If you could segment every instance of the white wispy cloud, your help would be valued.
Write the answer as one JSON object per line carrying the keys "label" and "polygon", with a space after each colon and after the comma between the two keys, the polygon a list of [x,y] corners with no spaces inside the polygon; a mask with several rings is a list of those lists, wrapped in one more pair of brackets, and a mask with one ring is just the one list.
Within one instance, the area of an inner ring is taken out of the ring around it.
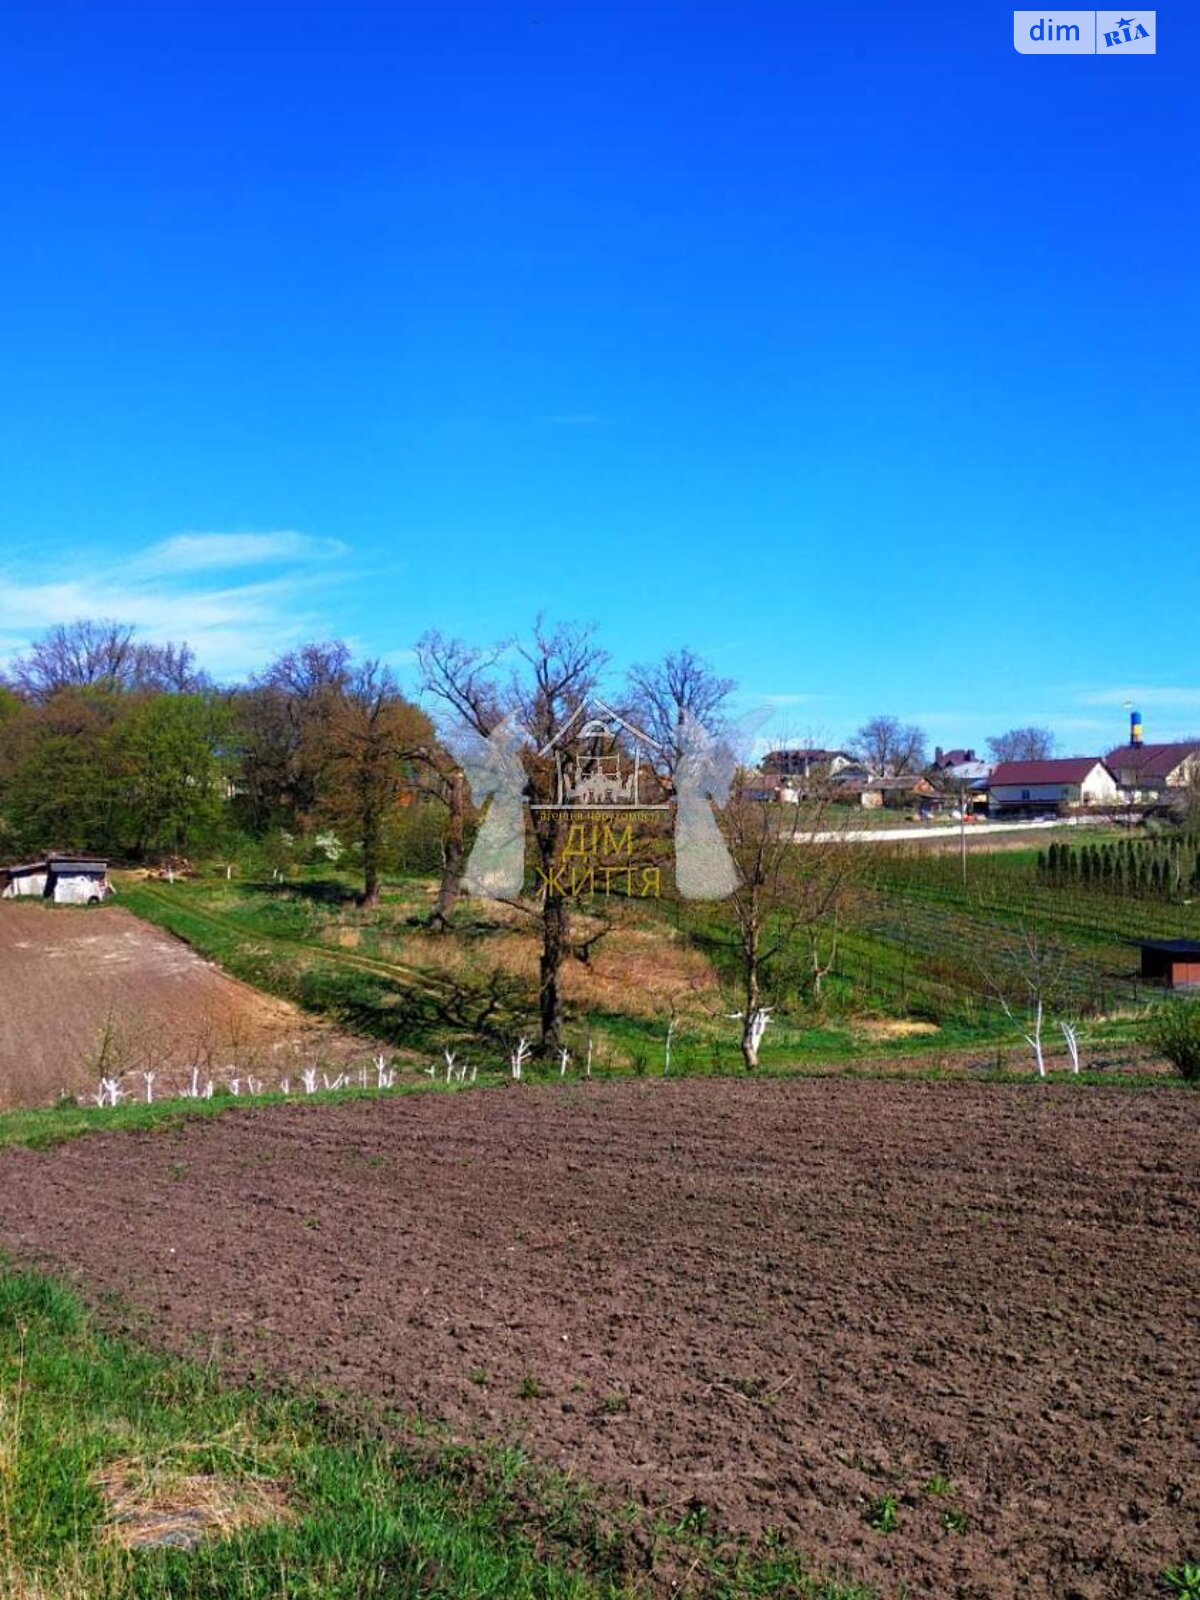
{"label": "white wispy cloud", "polygon": [[[291,532],[183,533],[156,543],[117,564],[76,555],[64,563],[73,576],[49,583],[24,570],[0,570],[0,666],[13,659],[47,628],[81,618],[111,618],[132,626],[147,642],[187,641],[203,665],[218,678],[232,678],[257,669],[274,655],[305,638],[328,634],[327,601],[338,574],[329,570],[331,559],[347,554],[340,542]],[[259,568],[242,583],[228,577],[233,571]]]}
{"label": "white wispy cloud", "polygon": [[153,545],[135,559],[139,571],[157,574],[228,570],[250,566],[273,566],[331,560],[346,555],[346,546],[337,540],[318,538],[293,530],[274,530],[263,532],[181,532]]}
{"label": "white wispy cloud", "polygon": [[743,696],[757,704],[768,705],[781,708],[825,702],[832,698],[828,695],[793,692],[778,692]]}

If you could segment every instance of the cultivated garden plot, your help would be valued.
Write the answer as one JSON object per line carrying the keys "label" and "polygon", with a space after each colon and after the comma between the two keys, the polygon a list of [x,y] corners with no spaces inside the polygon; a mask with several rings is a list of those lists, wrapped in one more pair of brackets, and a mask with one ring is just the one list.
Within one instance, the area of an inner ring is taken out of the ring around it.
{"label": "cultivated garden plot", "polygon": [[190,1083],[258,1075],[273,1087],[280,1077],[320,1063],[330,1070],[350,1058],[368,1060],[368,1047],[335,1032],[285,1001],[269,997],[225,974],[178,940],[112,905],[86,910],[4,902],[0,914],[0,1108],[46,1104],[63,1093],[91,1099],[101,1078],[122,1081],[129,1097],[144,1097],[146,1072],[154,1073],[151,1094],[178,1093]]}
{"label": "cultivated garden plot", "polygon": [[1187,1556],[1199,1517],[1192,1420],[1197,1364],[1195,1243],[1200,1104],[1187,1090],[873,1081],[642,1080],[267,1107],[141,1134],[96,1134],[48,1152],[0,1151],[0,1244],[75,1272],[93,1296],[115,1292],[167,1346],[220,1352],[231,1370],[309,1380],[446,1423],[460,1436],[522,1437],[543,1461],[671,1519],[759,1536],[777,1530],[821,1567],[843,1569],[888,1598],[902,1592],[959,1599],[1148,1597],[1161,1570]]}

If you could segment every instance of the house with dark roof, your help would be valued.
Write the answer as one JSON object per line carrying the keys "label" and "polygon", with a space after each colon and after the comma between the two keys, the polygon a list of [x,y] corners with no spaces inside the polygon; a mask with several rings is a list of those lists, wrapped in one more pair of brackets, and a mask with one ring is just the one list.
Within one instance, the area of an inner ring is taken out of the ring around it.
{"label": "house with dark roof", "polygon": [[1045,811],[1065,812],[1089,807],[1118,804],[1122,797],[1114,774],[1098,756],[999,763],[992,771],[989,786],[991,813],[1028,814]]}
{"label": "house with dark roof", "polygon": [[1170,797],[1169,791],[1183,789],[1200,776],[1200,742],[1145,744],[1131,742],[1109,752],[1104,760],[1131,803],[1151,802]]}
{"label": "house with dark roof", "polygon": [[867,809],[895,806],[940,804],[943,798],[937,789],[921,774],[909,774],[892,777],[865,777],[843,773],[833,779],[827,792],[836,801],[846,804],[857,804]]}
{"label": "house with dark roof", "polygon": [[946,750],[939,746],[935,750],[931,765],[939,772],[977,762],[976,752],[972,749],[958,748]]}
{"label": "house with dark roof", "polygon": [[864,777],[869,776],[848,752],[840,750],[830,750],[813,747],[771,750],[763,758],[759,766],[764,774],[788,778],[812,779],[833,777],[848,771],[860,772]]}

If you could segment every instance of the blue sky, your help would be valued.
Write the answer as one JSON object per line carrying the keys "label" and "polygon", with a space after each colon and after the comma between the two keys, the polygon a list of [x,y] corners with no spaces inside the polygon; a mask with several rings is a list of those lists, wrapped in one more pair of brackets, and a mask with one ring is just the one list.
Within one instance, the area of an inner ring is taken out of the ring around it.
{"label": "blue sky", "polygon": [[117,614],[153,637],[187,637],[218,676],[236,676],[304,637],[339,635],[399,663],[428,626],[485,642],[526,625],[535,613],[593,621],[619,664],[687,642],[740,682],[747,702],[773,698],[779,735],[839,740],[877,711],[921,722],[935,743],[975,743],[1013,723],[1051,722],[1068,752],[1118,741],[1133,697],[1152,740],[1200,730],[1200,672],[1195,643],[1200,448],[1200,107],[1196,12],[1158,11],[1158,55],[1126,59],[1016,55],[1009,10],[973,4],[914,7],[471,0],[458,4],[15,4],[0,21],[0,295],[0,660],[48,624],[82,614]]}

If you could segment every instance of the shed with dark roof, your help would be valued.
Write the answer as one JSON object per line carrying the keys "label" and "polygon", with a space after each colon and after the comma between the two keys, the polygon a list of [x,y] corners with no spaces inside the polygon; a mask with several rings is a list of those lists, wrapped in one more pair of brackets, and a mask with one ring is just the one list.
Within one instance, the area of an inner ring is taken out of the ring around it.
{"label": "shed with dark roof", "polygon": [[1200,988],[1200,940],[1180,938],[1176,939],[1151,939],[1134,941],[1141,950],[1141,976],[1146,981],[1174,989]]}

